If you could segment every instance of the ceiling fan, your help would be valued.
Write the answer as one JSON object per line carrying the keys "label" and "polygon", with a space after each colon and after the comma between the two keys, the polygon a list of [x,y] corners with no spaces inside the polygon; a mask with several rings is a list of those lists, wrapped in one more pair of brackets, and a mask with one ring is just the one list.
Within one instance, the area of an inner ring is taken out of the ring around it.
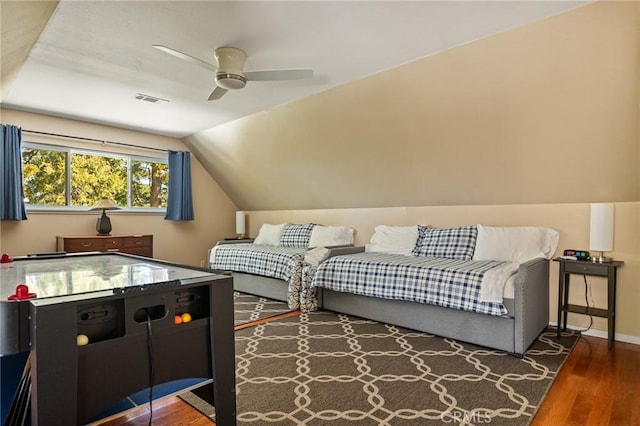
{"label": "ceiling fan", "polygon": [[243,67],[247,57],[246,53],[241,49],[233,47],[220,47],[215,50],[214,54],[217,64],[217,66],[197,58],[168,47],[161,45],[153,45],[154,48],[178,58],[192,63],[215,72],[215,77],[216,87],[207,99],[214,100],[220,99],[228,90],[243,89],[248,81],[275,81],[304,79],[313,77],[313,70],[309,69],[287,69],[279,70],[243,71]]}

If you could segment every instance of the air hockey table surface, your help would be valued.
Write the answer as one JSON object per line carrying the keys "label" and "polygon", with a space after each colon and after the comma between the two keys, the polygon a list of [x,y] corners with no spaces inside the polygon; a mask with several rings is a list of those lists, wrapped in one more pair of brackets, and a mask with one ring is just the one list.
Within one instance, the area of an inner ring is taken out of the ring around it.
{"label": "air hockey table surface", "polygon": [[36,303],[62,303],[73,300],[98,298],[120,292],[134,291],[161,285],[183,285],[198,280],[208,280],[217,274],[211,271],[145,258],[114,253],[96,253],[60,256],[49,256],[19,258],[12,262],[0,265],[0,356],[29,350],[28,324],[25,320],[26,311],[19,301],[9,300],[9,296],[15,295],[17,286],[23,284],[28,287],[28,292],[35,295]]}
{"label": "air hockey table surface", "polygon": [[[233,332],[233,286],[231,277],[216,271],[120,253],[84,253],[70,255],[21,258],[0,265],[0,357],[30,350],[32,378],[31,417],[35,424],[54,424],[66,415],[67,424],[78,424],[106,405],[147,386],[148,368],[147,350],[148,328],[153,327],[155,373],[159,383],[185,377],[199,377],[212,378],[217,402],[216,406],[221,423],[235,424],[235,374]],[[189,312],[194,320],[182,327],[174,325],[174,316]],[[12,300],[22,285],[27,285],[30,299]],[[89,336],[89,344],[83,347],[76,346],[76,337],[81,334]],[[102,389],[99,395],[89,395],[98,388]],[[184,347],[194,348],[185,354]],[[175,363],[179,355],[183,362]],[[66,397],[52,398],[52,394]],[[61,374],[69,379],[60,380]]]}

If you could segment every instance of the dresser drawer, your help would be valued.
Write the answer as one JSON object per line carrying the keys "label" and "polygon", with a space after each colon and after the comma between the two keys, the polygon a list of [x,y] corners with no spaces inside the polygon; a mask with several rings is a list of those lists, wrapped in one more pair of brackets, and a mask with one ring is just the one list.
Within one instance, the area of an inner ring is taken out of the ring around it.
{"label": "dresser drawer", "polygon": [[124,247],[124,238],[120,237],[107,237],[109,238],[104,238],[103,245],[104,243],[104,251],[121,251]]}
{"label": "dresser drawer", "polygon": [[104,240],[100,238],[64,238],[64,251],[73,253],[74,252],[104,251],[105,249]]}
{"label": "dresser drawer", "polygon": [[129,248],[152,247],[152,236],[148,235],[144,235],[142,236],[130,236],[124,237],[124,247]]}
{"label": "dresser drawer", "polygon": [[606,276],[608,275],[608,266],[592,263],[585,261],[583,262],[566,262],[564,266],[567,273]]}
{"label": "dresser drawer", "polygon": [[149,257],[153,257],[153,235],[140,235],[138,236],[129,236],[123,237],[124,243],[124,247],[123,251],[127,253],[142,256]]}
{"label": "dresser drawer", "polygon": [[149,247],[140,247],[138,248],[127,248],[123,249],[123,253],[146,257],[153,257],[152,254],[152,249]]}

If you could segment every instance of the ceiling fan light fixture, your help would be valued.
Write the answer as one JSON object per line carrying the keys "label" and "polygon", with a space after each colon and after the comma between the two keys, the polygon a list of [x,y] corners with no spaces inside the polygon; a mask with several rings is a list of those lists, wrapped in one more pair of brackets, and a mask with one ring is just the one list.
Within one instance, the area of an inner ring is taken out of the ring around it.
{"label": "ceiling fan light fixture", "polygon": [[221,72],[217,72],[215,79],[217,85],[225,89],[232,90],[241,89],[245,87],[247,80],[244,76],[245,75],[227,73]]}

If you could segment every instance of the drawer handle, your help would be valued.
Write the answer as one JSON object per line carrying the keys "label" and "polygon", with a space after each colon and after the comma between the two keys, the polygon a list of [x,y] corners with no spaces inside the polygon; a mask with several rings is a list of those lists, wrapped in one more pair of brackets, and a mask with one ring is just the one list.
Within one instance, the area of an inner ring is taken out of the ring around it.
{"label": "drawer handle", "polygon": [[588,271],[588,267],[583,267],[584,272],[585,271]]}
{"label": "drawer handle", "polygon": [[141,240],[137,240],[136,239],[135,244],[138,245],[142,244],[142,241]]}
{"label": "drawer handle", "polygon": [[81,245],[84,247],[89,247],[93,244],[90,242],[81,242]]}
{"label": "drawer handle", "polygon": [[115,248],[116,249],[107,249],[108,252],[119,252],[119,249]]}

